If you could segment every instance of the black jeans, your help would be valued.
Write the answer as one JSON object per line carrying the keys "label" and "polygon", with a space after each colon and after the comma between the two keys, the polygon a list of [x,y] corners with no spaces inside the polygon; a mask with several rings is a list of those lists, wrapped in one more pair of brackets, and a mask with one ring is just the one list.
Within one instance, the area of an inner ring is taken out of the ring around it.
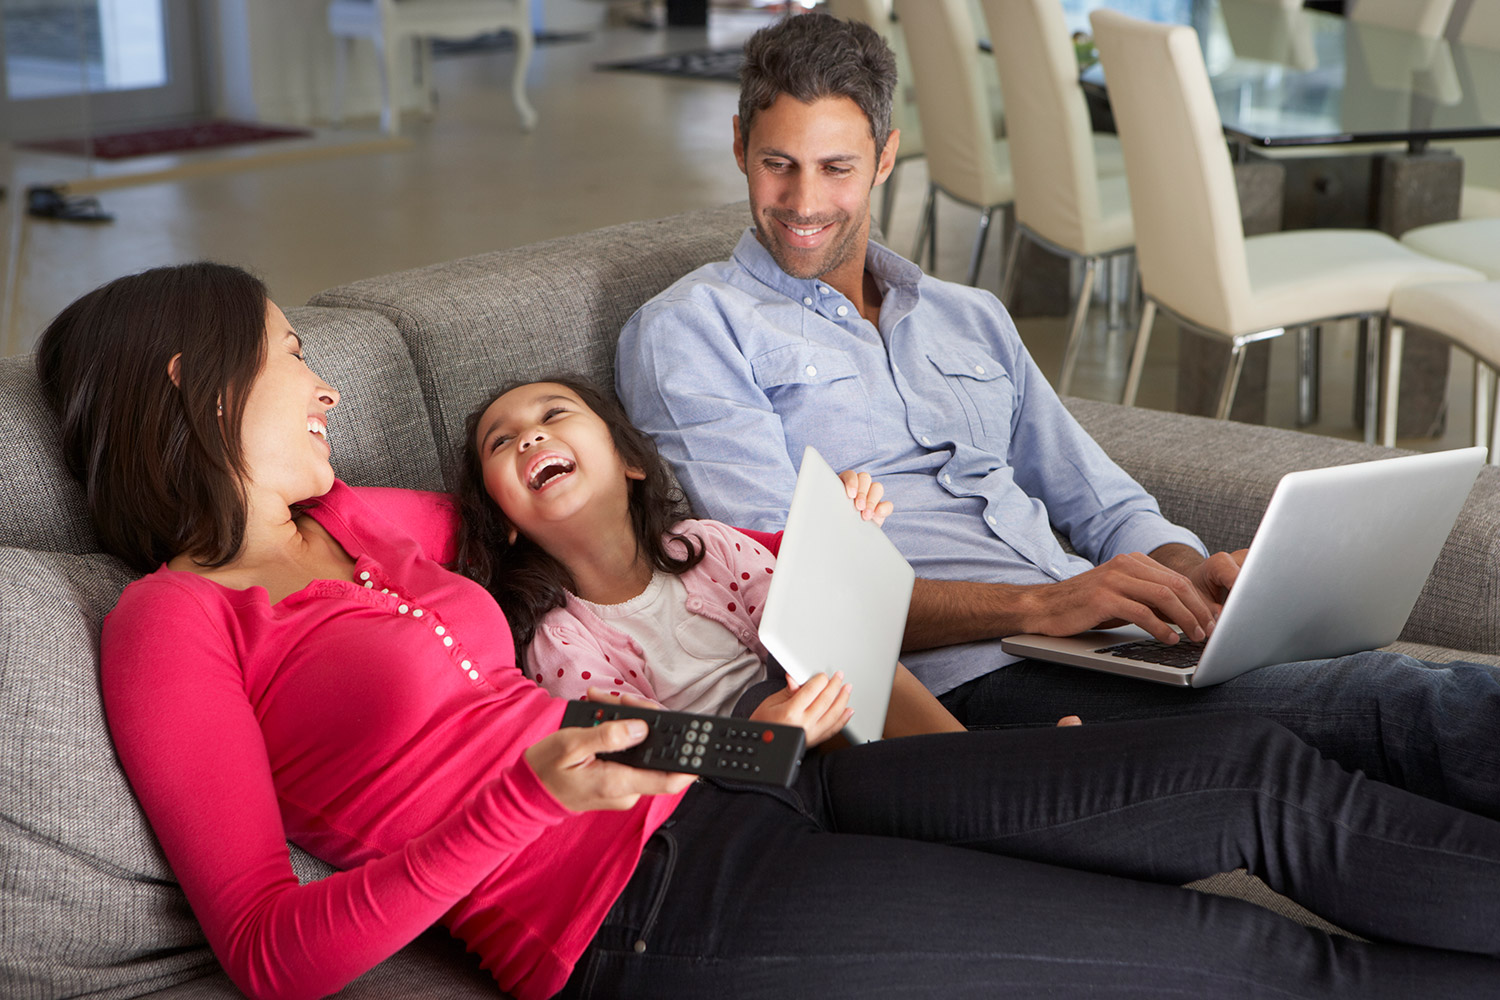
{"label": "black jeans", "polygon": [[[562,993],[574,997],[1081,997],[1495,997],[1500,979],[1500,824],[1349,773],[1274,724],[1250,717],[1221,716],[906,738],[808,757],[791,791],[700,783],[650,842],[635,874]],[[1178,885],[1242,865],[1321,915],[1377,943],[1363,944],[1303,927],[1244,901],[1201,895]]]}
{"label": "black jeans", "polygon": [[971,729],[1052,724],[1063,715],[1080,714],[1085,724],[1201,713],[1251,714],[1274,721],[1346,768],[1430,798],[1500,819],[1500,673],[1491,667],[1468,663],[1430,664],[1401,655],[1373,651],[1333,659],[1275,665],[1250,671],[1225,683],[1202,689],[1181,688],[1028,659],[995,671],[942,696],[941,701]]}

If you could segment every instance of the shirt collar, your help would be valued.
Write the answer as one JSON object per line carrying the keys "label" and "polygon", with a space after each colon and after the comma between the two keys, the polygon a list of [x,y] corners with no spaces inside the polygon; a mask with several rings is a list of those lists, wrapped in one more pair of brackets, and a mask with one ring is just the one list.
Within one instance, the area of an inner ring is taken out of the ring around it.
{"label": "shirt collar", "polygon": [[[794,278],[783,271],[758,238],[755,228],[751,226],[742,235],[733,253],[733,260],[752,276],[776,292],[798,301],[821,312],[830,311],[838,304],[848,302],[843,295],[819,280]],[[922,275],[920,268],[889,249],[871,240],[867,244],[866,269],[875,276],[885,293],[897,288],[916,293],[916,287]]]}

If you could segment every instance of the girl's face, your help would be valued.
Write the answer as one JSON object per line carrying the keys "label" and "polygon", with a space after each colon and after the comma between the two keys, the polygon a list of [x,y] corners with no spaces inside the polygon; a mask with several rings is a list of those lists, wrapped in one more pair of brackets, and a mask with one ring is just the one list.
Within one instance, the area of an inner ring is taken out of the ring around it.
{"label": "girl's face", "polygon": [[268,300],[266,312],[266,345],[264,365],[247,393],[242,424],[242,447],[249,482],[258,490],[267,490],[288,504],[323,495],[332,487],[334,475],[330,462],[326,413],[338,402],[339,392],[326,384],[303,362],[301,341],[280,309]]}
{"label": "girl's face", "polygon": [[609,426],[569,388],[555,383],[532,383],[503,394],[486,409],[476,427],[476,440],[486,491],[516,530],[550,551],[548,540],[568,530],[565,525],[583,515],[574,531],[628,515],[629,479],[644,479],[642,470],[626,465],[615,447]]}

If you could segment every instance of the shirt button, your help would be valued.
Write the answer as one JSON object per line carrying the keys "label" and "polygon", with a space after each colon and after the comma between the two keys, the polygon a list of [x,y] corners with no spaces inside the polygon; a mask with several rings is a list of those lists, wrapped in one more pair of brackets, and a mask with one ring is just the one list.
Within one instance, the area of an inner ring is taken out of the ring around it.
{"label": "shirt button", "polygon": [[367,571],[362,571],[359,575],[359,579],[363,581],[368,581],[372,575]]}
{"label": "shirt button", "polygon": [[364,587],[373,589],[373,581],[368,581],[368,580],[364,582]]}
{"label": "shirt button", "polygon": [[811,306],[813,303],[813,298],[809,296],[805,296],[802,300],[805,306]]}
{"label": "shirt button", "polygon": [[931,445],[931,441],[929,437],[924,436],[919,440],[925,445]]}
{"label": "shirt button", "polygon": [[840,305],[836,310],[837,315],[841,317],[847,316],[849,311],[847,306]]}
{"label": "shirt button", "polygon": [[830,294],[830,289],[825,286],[820,286],[817,291],[821,294]]}
{"label": "shirt button", "polygon": [[442,637],[446,631],[443,625],[438,625],[435,629],[435,634]]}
{"label": "shirt button", "polygon": [[976,365],[974,369],[976,373],[981,375],[985,373],[985,368],[981,365]]}
{"label": "shirt button", "polygon": [[944,483],[951,485],[951,476],[948,474],[944,474],[942,477]]}
{"label": "shirt button", "polygon": [[477,680],[479,676],[477,670],[472,670],[472,669],[468,671],[468,677],[472,680]]}
{"label": "shirt button", "polygon": [[472,664],[470,660],[464,659],[461,663],[461,667],[466,670],[471,668]]}
{"label": "shirt button", "polygon": [[992,526],[997,524],[996,518],[992,515],[986,515],[986,521]]}
{"label": "shirt button", "polygon": [[443,639],[443,645],[446,647],[451,647],[453,644],[453,638],[450,636],[445,636]]}
{"label": "shirt button", "polygon": [[806,374],[810,377],[817,376],[817,370],[816,366],[812,365],[808,365],[805,369]]}
{"label": "shirt button", "polygon": [[398,612],[403,615],[408,613],[409,609],[408,605],[404,604],[400,604],[398,608]]}

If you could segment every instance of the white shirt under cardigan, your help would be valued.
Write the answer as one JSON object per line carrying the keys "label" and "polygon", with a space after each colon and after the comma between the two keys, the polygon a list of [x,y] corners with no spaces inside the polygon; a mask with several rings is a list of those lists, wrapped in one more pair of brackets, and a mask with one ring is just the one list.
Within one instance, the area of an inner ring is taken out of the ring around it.
{"label": "white shirt under cardigan", "polygon": [[[693,535],[704,545],[703,561],[679,576],[657,573],[645,592],[623,605],[599,606],[568,593],[565,604],[543,615],[526,655],[526,672],[554,696],[581,699],[590,686],[649,698],[673,710],[731,714],[743,693],[766,677],[767,652],[758,637],[758,626],[776,560],[767,546],[734,528],[715,521],[685,520],[674,526],[671,533]],[[679,555],[681,542],[668,542]]]}

